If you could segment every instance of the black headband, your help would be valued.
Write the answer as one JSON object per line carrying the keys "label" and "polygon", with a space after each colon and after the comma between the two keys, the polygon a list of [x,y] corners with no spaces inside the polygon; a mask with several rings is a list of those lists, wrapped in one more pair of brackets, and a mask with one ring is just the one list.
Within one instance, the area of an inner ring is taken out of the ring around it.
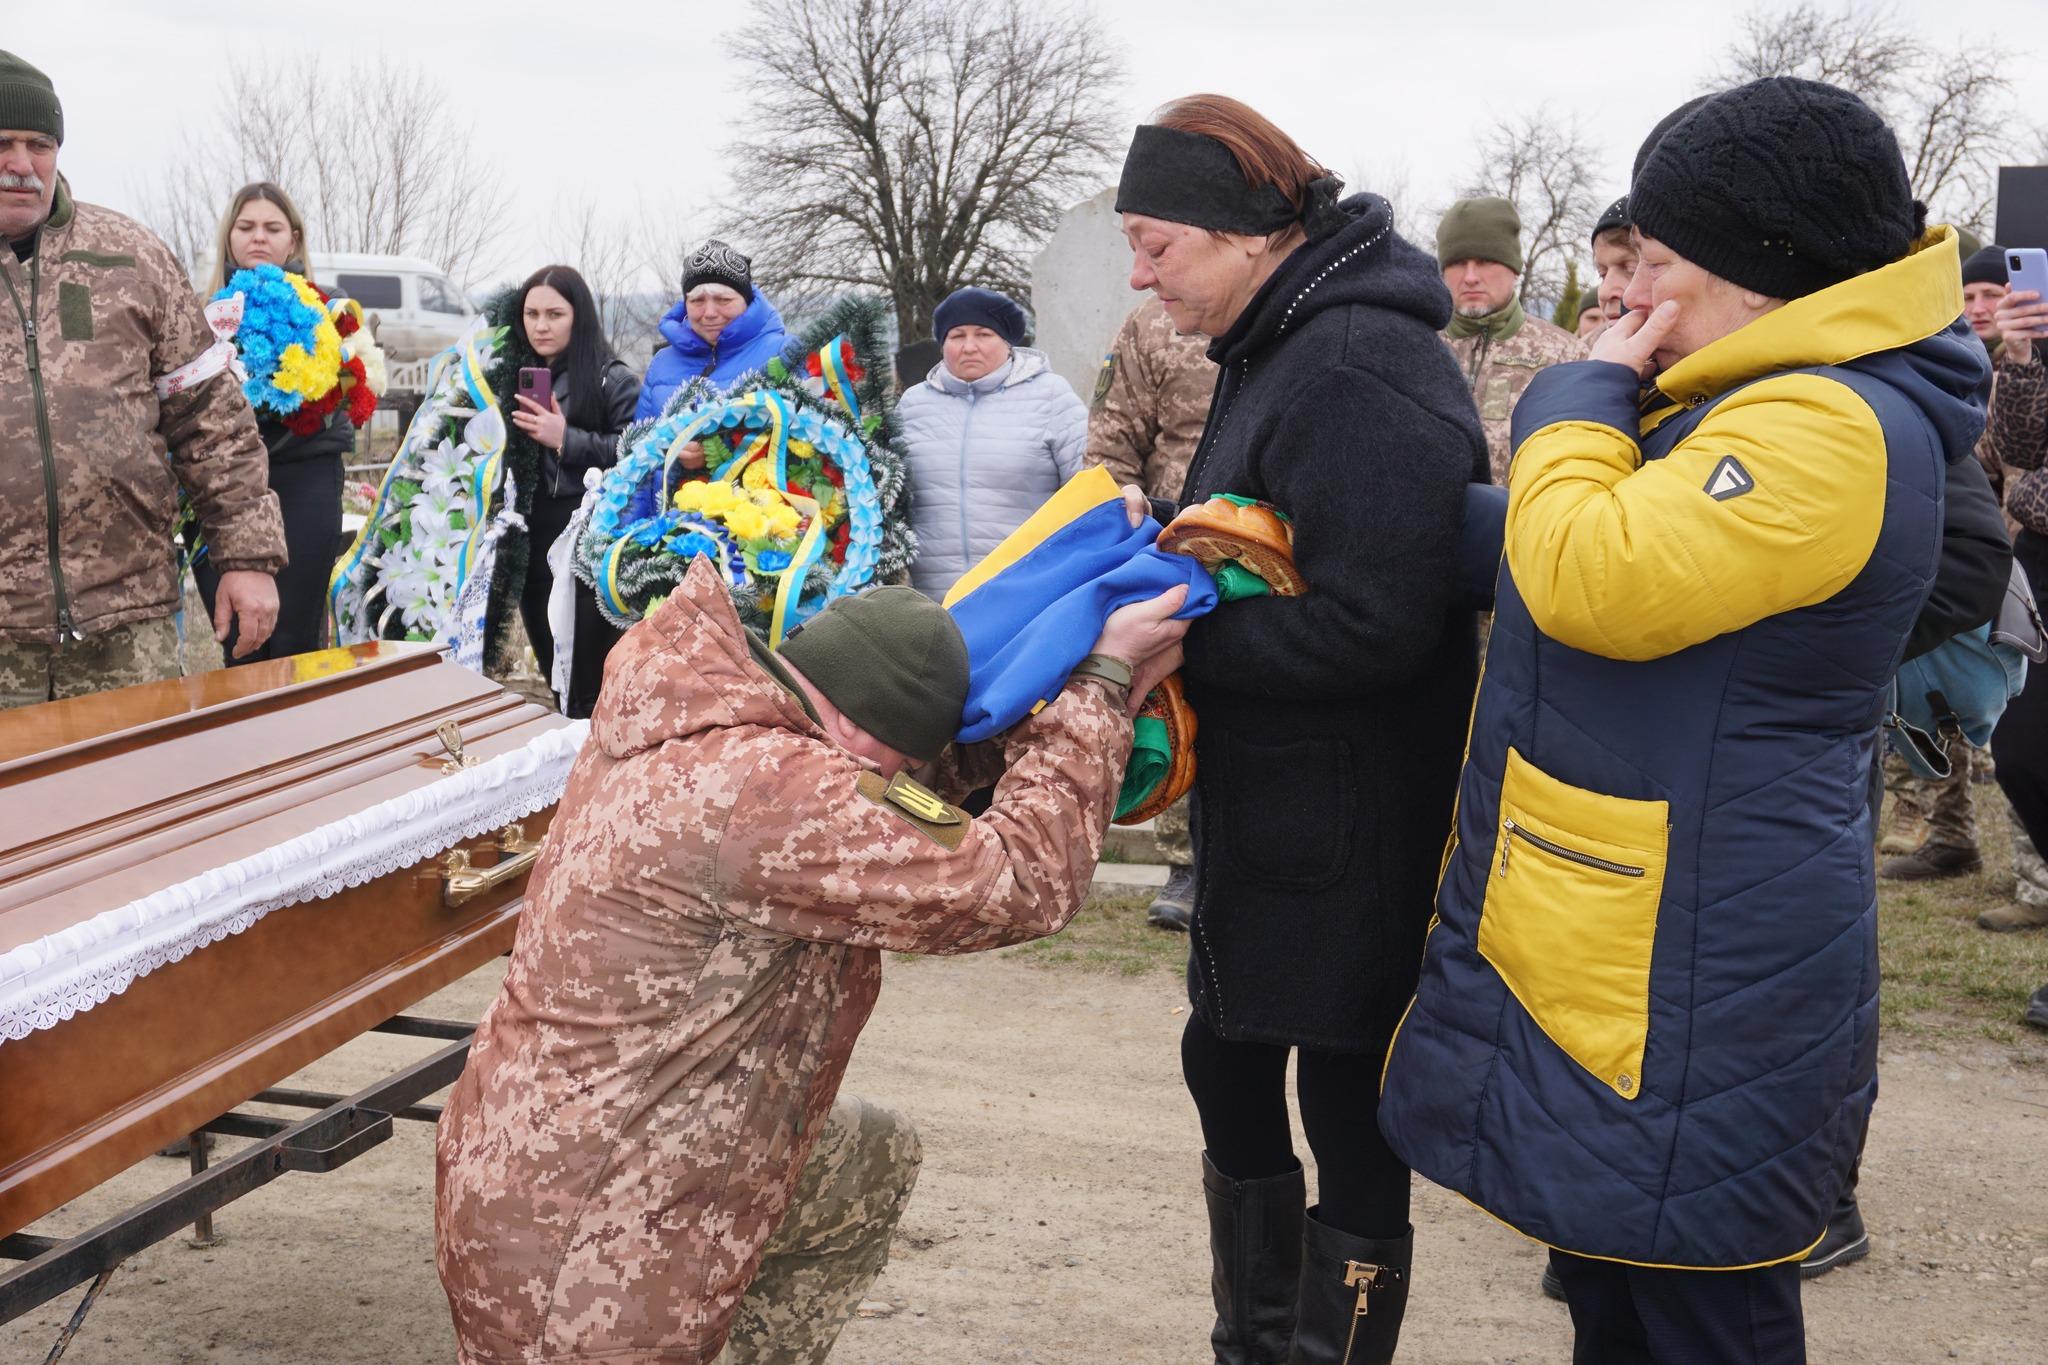
{"label": "black headband", "polygon": [[1155,125],[1137,127],[1124,163],[1114,211],[1142,215],[1211,230],[1254,236],[1275,233],[1302,219],[1302,215],[1275,185],[1249,186],[1231,151],[1220,141],[1207,135]]}

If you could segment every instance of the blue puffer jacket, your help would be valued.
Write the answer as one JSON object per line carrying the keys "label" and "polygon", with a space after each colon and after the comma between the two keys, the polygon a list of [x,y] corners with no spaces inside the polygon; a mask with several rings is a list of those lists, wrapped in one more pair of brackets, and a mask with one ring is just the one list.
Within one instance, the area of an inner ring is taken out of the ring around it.
{"label": "blue puffer jacket", "polygon": [[733,381],[756,371],[781,354],[786,341],[783,319],[764,293],[757,291],[747,309],[722,331],[717,344],[708,343],[691,328],[687,318],[685,301],[679,300],[663,317],[659,329],[669,344],[653,355],[635,409],[635,422],[658,416],[673,391],[684,383],[706,374],[722,388],[730,387]]}
{"label": "blue puffer jacket", "polygon": [[1800,1258],[1821,1236],[1875,1095],[1878,968],[1868,786],[1887,687],[1936,570],[1945,463],[1968,460],[1980,428],[1983,351],[1961,324],[1956,235],[1941,228],[1904,260],[1786,305],[1673,365],[1640,400],[1634,374],[1611,363],[1554,366],[1534,381],[1516,409],[1505,564],[1446,867],[1417,995],[1390,1051],[1380,1118],[1389,1142],[1414,1168],[1530,1236],[1566,1251],[1644,1265],[1733,1269]]}
{"label": "blue puffer jacket", "polygon": [[952,583],[989,553],[1083,466],[1087,439],[1087,411],[1068,383],[1052,371],[1043,352],[1019,347],[1004,366],[971,383],[956,378],[941,364],[902,397],[897,413],[910,476],[911,518],[921,548],[911,567],[911,584],[935,599],[943,598]]}

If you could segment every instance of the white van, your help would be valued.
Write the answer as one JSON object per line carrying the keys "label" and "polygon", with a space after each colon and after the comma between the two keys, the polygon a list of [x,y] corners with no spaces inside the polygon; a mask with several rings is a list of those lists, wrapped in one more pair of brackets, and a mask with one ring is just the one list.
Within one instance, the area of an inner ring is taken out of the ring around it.
{"label": "white van", "polygon": [[315,255],[314,270],[320,285],[358,301],[372,325],[380,346],[393,362],[405,362],[434,354],[457,340],[476,311],[441,268],[424,259],[394,255],[324,252]]}

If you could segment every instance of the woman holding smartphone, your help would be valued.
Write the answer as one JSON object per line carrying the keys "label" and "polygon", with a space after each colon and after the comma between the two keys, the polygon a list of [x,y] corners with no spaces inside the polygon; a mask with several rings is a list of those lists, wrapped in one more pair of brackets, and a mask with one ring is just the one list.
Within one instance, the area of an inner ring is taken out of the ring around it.
{"label": "woman holding smartphone", "polygon": [[[511,418],[519,433],[539,446],[539,481],[528,522],[530,553],[519,609],[543,677],[552,677],[554,650],[546,610],[554,579],[546,557],[582,500],[586,472],[608,468],[616,461],[619,436],[630,422],[639,388],[638,376],[614,355],[602,329],[595,299],[580,273],[565,265],[550,265],[532,274],[521,286],[512,321],[512,353],[537,356],[548,372],[545,377],[523,371]],[[617,634],[601,617],[588,592],[577,592],[576,648],[568,695],[559,699],[571,715],[587,715],[598,691],[604,657]]]}
{"label": "woman holding smartphone", "polygon": [[[1184,505],[1226,494],[1260,498],[1292,517],[1305,595],[1232,601],[1190,626],[1183,679],[1199,721],[1193,826],[1196,878],[1182,1069],[1202,1125],[1218,1359],[1360,1364],[1391,1359],[1404,1310],[1410,1259],[1409,1174],[1376,1125],[1380,1073],[1391,1034],[1416,985],[1477,672],[1476,617],[1459,606],[1457,553],[1466,485],[1487,480],[1487,446],[1459,368],[1437,334],[1452,310],[1433,258],[1394,234],[1388,202],[1368,193],[1339,200],[1340,183],[1265,117],[1229,98],[1203,94],[1172,102],[1134,136],[1115,204],[1133,254],[1132,287],[1156,292],[1178,331],[1206,335],[1219,370],[1210,417],[1180,497]],[[1318,1165],[1318,1205],[1306,1209],[1304,1172],[1292,1145],[1286,1092],[1291,1052],[1302,1124]]]}
{"label": "woman holding smartphone", "polygon": [[[223,647],[227,665],[235,666],[317,650],[324,644],[328,577],[341,546],[344,462],[354,448],[354,432],[344,406],[337,406],[320,429],[309,435],[295,434],[279,417],[258,411],[258,428],[268,452],[268,481],[281,509],[290,562],[275,575],[280,607],[276,627],[262,646],[242,657],[235,657],[236,640],[232,633]],[[214,271],[205,294],[217,292],[237,271],[267,264],[312,279],[303,218],[285,191],[272,182],[254,182],[236,191],[218,227]],[[194,577],[210,614],[220,574],[203,553],[193,566]]]}

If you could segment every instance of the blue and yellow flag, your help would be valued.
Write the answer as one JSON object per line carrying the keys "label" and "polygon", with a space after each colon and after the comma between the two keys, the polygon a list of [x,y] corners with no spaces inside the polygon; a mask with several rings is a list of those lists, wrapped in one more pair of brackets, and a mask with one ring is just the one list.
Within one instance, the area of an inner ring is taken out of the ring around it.
{"label": "blue and yellow flag", "polygon": [[951,588],[944,603],[961,629],[970,655],[970,687],[958,740],[971,743],[1001,733],[1058,695],[1074,666],[1090,651],[1111,611],[1185,584],[1190,590],[1178,617],[1188,619],[1207,614],[1219,601],[1210,573],[1191,557],[1158,551],[1159,522],[1149,517],[1132,528],[1114,478],[1098,466],[1076,476]]}

